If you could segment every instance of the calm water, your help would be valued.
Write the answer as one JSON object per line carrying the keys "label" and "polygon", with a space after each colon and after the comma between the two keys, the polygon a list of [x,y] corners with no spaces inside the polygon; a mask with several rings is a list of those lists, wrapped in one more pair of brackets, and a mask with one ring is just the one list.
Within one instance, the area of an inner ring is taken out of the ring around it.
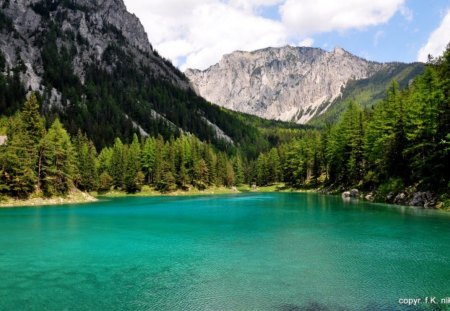
{"label": "calm water", "polygon": [[120,198],[88,205],[0,210],[0,310],[301,310],[417,310],[397,304],[399,298],[450,297],[450,214],[363,203],[344,203],[341,198],[308,194],[249,194],[214,197],[156,198]]}

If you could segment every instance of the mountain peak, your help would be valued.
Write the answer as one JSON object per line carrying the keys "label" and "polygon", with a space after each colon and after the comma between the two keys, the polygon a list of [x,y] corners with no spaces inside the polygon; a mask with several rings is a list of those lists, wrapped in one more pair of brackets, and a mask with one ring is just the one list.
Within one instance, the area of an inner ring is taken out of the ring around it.
{"label": "mountain peak", "polygon": [[111,69],[114,65],[114,61],[118,61],[118,57],[110,58],[108,53],[112,50],[121,50],[124,54],[129,56],[137,63],[150,68],[156,76],[168,80],[185,89],[188,85],[180,73],[170,64],[155,52],[142,25],[136,16],[128,12],[123,0],[79,0],[75,1],[55,0],[22,0],[10,1],[0,0],[2,7],[2,15],[12,23],[12,32],[0,31],[0,40],[9,44],[1,45],[0,48],[10,68],[19,62],[24,63],[27,68],[25,76],[27,86],[35,90],[40,87],[38,81],[44,74],[45,68],[40,52],[51,38],[59,49],[64,48],[70,51],[73,57],[72,64],[75,73],[83,84],[86,66],[96,64]]}
{"label": "mountain peak", "polygon": [[385,66],[381,64],[367,61],[355,56],[341,48],[337,46],[331,53],[319,48],[285,46],[277,48],[266,48],[251,52],[235,52],[224,56],[220,62],[204,71],[189,70],[185,73],[198,93],[210,101],[231,109],[270,119],[275,119],[305,123],[315,116],[324,112],[328,108],[327,104],[337,98],[348,81],[367,78]]}
{"label": "mountain peak", "polygon": [[343,55],[347,53],[350,53],[348,52],[342,48],[338,46],[336,46],[333,51],[334,54],[339,55]]}

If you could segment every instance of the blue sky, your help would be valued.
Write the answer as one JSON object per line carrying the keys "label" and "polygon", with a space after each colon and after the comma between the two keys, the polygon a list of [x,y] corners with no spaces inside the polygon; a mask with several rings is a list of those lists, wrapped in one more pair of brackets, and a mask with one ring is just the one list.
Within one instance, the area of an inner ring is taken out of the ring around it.
{"label": "blue sky", "polygon": [[154,47],[181,69],[190,68],[204,69],[220,61],[222,55],[238,50],[248,51],[271,46],[298,45],[318,47],[328,50],[338,46],[366,59],[383,62],[392,61],[411,62],[425,59],[429,53],[438,56],[450,40],[450,0],[250,0],[125,0],[128,9],[140,18]]}
{"label": "blue sky", "polygon": [[[398,11],[388,22],[362,29],[353,29],[342,32],[332,31],[333,32],[312,35],[314,42],[314,46],[326,49],[330,49],[336,46],[342,47],[356,55],[372,60],[383,62],[391,61],[412,62],[417,60],[417,55],[420,48],[425,45],[431,33],[440,26],[441,22],[450,6],[450,1],[440,0],[410,0],[405,3],[410,11],[411,16],[406,17]],[[273,18],[279,19],[278,11],[276,7],[270,7],[264,14]],[[450,37],[448,37],[446,42],[450,43]]]}

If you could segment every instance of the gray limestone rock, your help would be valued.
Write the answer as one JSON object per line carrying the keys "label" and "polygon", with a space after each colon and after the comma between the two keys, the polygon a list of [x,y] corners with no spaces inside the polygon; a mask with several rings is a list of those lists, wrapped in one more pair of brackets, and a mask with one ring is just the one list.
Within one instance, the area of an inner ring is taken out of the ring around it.
{"label": "gray limestone rock", "polygon": [[246,52],[238,51],[224,56],[220,62],[203,71],[188,69],[185,73],[197,93],[212,102],[233,110],[253,114],[264,118],[291,121],[302,124],[307,122],[313,117],[327,111],[329,104],[340,95],[342,90],[350,80],[366,79],[389,65],[371,62],[355,56],[341,48],[337,48],[330,52],[317,48],[287,46],[280,48],[268,48],[252,52]]}

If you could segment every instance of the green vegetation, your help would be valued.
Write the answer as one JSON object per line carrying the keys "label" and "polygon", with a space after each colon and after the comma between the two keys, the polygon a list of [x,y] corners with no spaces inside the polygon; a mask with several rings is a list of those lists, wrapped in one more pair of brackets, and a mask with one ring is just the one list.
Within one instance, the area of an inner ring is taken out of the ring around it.
{"label": "green vegetation", "polygon": [[[27,92],[19,78],[27,67],[19,60],[14,68],[9,68],[4,56],[0,53],[0,133],[8,136],[6,144],[0,146],[0,194],[20,198],[32,196],[66,196],[75,188],[85,191],[138,193],[145,189],[153,189],[162,193],[177,191],[201,191],[215,187],[228,187],[245,184],[263,187],[285,183],[287,188],[315,188],[340,189],[354,186],[383,194],[400,191],[408,186],[446,194],[449,189],[449,152],[450,148],[449,119],[449,51],[425,67],[421,64],[406,65],[399,64],[368,79],[350,82],[330,109],[306,126],[267,120],[221,108],[206,101],[184,86],[187,78],[156,52],[140,52],[131,48],[119,29],[112,25],[104,25],[103,34],[110,44],[98,57],[83,61],[83,82],[74,71],[75,58],[92,48],[82,36],[70,30],[63,30],[62,23],[72,10],[89,11],[72,1],[64,0],[52,1],[46,0],[35,3],[31,8],[42,17],[42,26],[33,34],[34,42],[41,51],[42,79],[41,93],[24,98]],[[10,20],[0,12],[0,32],[13,31]],[[214,125],[223,131],[232,141],[218,134]],[[411,83],[412,78],[424,70],[423,74]],[[442,201],[448,202],[448,196],[442,195]],[[387,96],[379,89],[388,89]]]}
{"label": "green vegetation", "polygon": [[[90,49],[89,44],[82,38],[69,30],[62,31],[62,15],[74,9],[71,1],[41,1],[32,6],[34,11],[42,16],[42,21],[45,25],[35,36],[35,41],[41,51],[41,59],[43,67],[42,112],[50,124],[58,117],[70,135],[76,136],[79,130],[86,134],[93,142],[97,149],[109,146],[115,138],[120,138],[123,143],[131,143],[135,133],[140,140],[143,131],[154,137],[160,135],[166,140],[179,137],[185,133],[191,133],[201,140],[212,144],[219,150],[236,155],[239,151],[251,158],[256,158],[258,154],[290,136],[289,128],[299,126],[285,126],[281,131],[273,127],[269,130],[262,129],[269,123],[258,121],[254,118],[247,120],[247,116],[234,113],[210,103],[198,96],[191,90],[174,85],[169,77],[175,77],[187,85],[185,76],[155,52],[151,55],[145,55],[145,61],[141,61],[130,49],[122,48],[128,45],[120,30],[111,25],[104,25],[105,34],[111,37],[110,44],[101,55],[101,59],[86,62],[82,71],[85,72],[83,84],[74,72],[74,60],[77,55]],[[18,83],[14,89],[11,81],[15,82],[19,78],[18,74],[8,78],[7,82],[0,81],[0,90],[7,92],[3,100],[0,92],[0,114],[11,116],[21,107],[25,94]],[[219,136],[208,121],[217,126],[232,139],[233,143]],[[66,8],[58,14],[50,14],[62,5]],[[154,74],[162,71],[161,75]]]}
{"label": "green vegetation", "polygon": [[94,144],[80,130],[76,136],[71,138],[57,118],[47,130],[44,118],[40,116],[38,100],[35,95],[31,93],[21,112],[10,118],[7,125],[8,140],[6,144],[0,147],[0,194],[17,198],[27,198],[32,195],[41,195],[45,197],[67,196],[74,187],[86,191],[94,191],[105,192],[113,189],[130,193],[139,192],[143,186],[151,187],[162,193],[172,192],[178,189],[187,190],[194,188],[204,190],[211,187],[230,187],[243,180],[243,158],[238,154],[231,157],[192,135],[183,135],[165,141],[162,136],[140,139],[134,134],[131,144],[123,144],[120,138],[116,138],[113,146],[102,149],[98,156]]}
{"label": "green vegetation", "polygon": [[[179,133],[166,138],[161,135],[141,137],[134,133],[129,143],[116,136],[112,146],[102,148],[98,154],[95,143],[80,129],[71,137],[57,117],[51,123],[41,116],[37,97],[33,93],[25,103],[21,111],[8,119],[4,117],[0,120],[0,127],[8,136],[7,144],[0,146],[0,194],[15,198],[67,196],[74,188],[89,192],[138,193],[144,189],[143,193],[202,192],[206,189],[238,186],[243,192],[254,189],[244,184],[275,190],[324,187],[337,190],[354,186],[384,195],[410,187],[441,193],[441,202],[448,202],[450,150],[450,109],[449,105],[450,65],[450,50],[444,56],[427,65],[424,72],[402,91],[396,82],[392,82],[384,99],[369,110],[351,101],[337,123],[321,128],[308,127],[300,128],[290,124],[263,120],[224,110],[206,103],[213,110],[223,111],[215,121],[220,124],[220,116],[228,115],[238,128],[234,132],[238,137],[243,129],[256,129],[255,133],[240,137],[242,142],[253,137],[257,145],[226,147],[222,144],[209,144],[192,135]],[[172,91],[166,90],[166,95],[184,96],[190,94],[172,87]],[[266,149],[256,157],[252,158],[253,153]]]}
{"label": "green vegetation", "polygon": [[406,187],[414,187],[421,190],[430,190],[436,193],[449,193],[450,183],[450,47],[444,55],[427,65],[423,74],[419,76],[405,89],[401,91],[397,82],[392,82],[385,98],[371,109],[362,109],[358,104],[351,102],[347,105],[347,109],[336,124],[320,129],[305,131],[301,138],[280,146],[267,153],[261,154],[255,164],[256,170],[252,178],[259,185],[265,185],[277,182],[284,182],[294,187],[326,187],[330,189],[341,189],[351,187],[356,187],[385,194],[392,192],[397,193]]}
{"label": "green vegetation", "polygon": [[407,64],[397,63],[395,64],[390,64],[390,67],[379,71],[374,75],[366,79],[349,81],[343,90],[341,96],[336,99],[331,103],[324,103],[321,109],[330,106],[323,114],[315,117],[309,123],[309,125],[316,126],[324,126],[336,123],[344,112],[350,102],[356,102],[364,108],[370,108],[385,98],[385,90],[389,88],[390,84],[394,80],[398,82],[401,89],[405,89],[408,85],[416,76],[424,71],[424,65],[421,63]]}

